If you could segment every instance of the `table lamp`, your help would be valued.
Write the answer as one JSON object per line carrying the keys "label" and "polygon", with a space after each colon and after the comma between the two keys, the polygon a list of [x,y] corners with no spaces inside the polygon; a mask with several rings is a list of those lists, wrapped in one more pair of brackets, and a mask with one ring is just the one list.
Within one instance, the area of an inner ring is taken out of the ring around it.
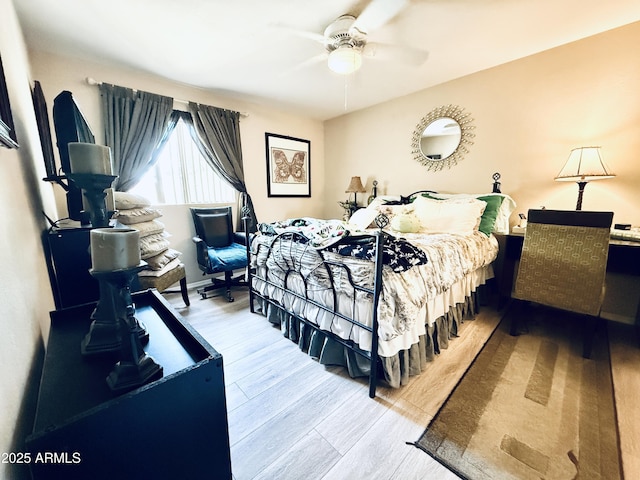
{"label": "table lamp", "polygon": [[366,191],[359,176],[353,176],[345,192],[346,193],[354,193],[354,204],[357,208],[357,193],[362,193],[366,192]]}
{"label": "table lamp", "polygon": [[564,166],[560,172],[555,178],[556,181],[573,181],[577,182],[579,189],[576,210],[581,210],[584,188],[589,181],[611,178],[616,177],[605,165],[601,155],[600,147],[580,147],[572,150]]}

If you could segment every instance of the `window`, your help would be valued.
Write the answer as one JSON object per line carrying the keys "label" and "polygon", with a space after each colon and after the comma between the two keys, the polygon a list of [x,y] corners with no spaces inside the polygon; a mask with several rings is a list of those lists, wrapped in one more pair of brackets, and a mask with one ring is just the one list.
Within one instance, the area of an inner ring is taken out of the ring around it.
{"label": "window", "polygon": [[236,191],[212,169],[200,152],[190,136],[188,125],[180,119],[158,158],[156,165],[149,170],[138,184],[130,192],[141,195],[150,200],[152,204],[171,204],[232,203],[236,201]]}

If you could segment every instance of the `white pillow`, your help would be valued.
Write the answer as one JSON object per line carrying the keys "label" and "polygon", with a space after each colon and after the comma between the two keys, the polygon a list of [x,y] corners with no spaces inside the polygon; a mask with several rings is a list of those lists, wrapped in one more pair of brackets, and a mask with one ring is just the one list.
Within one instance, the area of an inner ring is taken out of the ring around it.
{"label": "white pillow", "polygon": [[395,215],[391,221],[390,224],[391,229],[397,232],[402,233],[418,233],[421,229],[421,223],[416,214],[412,212],[403,213]]}
{"label": "white pillow", "polygon": [[114,200],[116,209],[120,210],[123,209],[132,209],[136,208],[147,207],[151,205],[150,201],[144,197],[134,194],[126,192],[116,191],[114,193]]}
{"label": "white pillow", "polygon": [[396,217],[405,215],[413,213],[413,205],[411,204],[390,205],[382,204],[377,207],[378,213],[384,214],[387,218],[389,222],[389,226],[393,228],[392,224],[393,224]]}
{"label": "white pillow", "polygon": [[370,204],[368,207],[357,210],[349,219],[348,224],[358,230],[364,230],[369,227],[374,220],[378,213],[377,208],[373,207]]}
{"label": "white pillow", "polygon": [[359,229],[366,229],[372,224],[379,213],[385,214],[390,222],[397,213],[406,213],[412,210],[411,204],[403,205],[386,205],[386,202],[400,202],[401,195],[381,195],[374,198],[370,204],[365,208],[357,210],[351,217],[348,222],[352,226]]}
{"label": "white pillow", "polygon": [[163,223],[159,221],[154,219],[149,221],[131,224],[127,226],[131,228],[138,230],[140,234],[140,238],[159,233],[163,233],[165,228]]}
{"label": "white pillow", "polygon": [[414,211],[416,215],[420,220],[422,233],[450,233],[464,235],[468,235],[477,230],[480,223],[480,219],[487,203],[470,197],[467,201],[459,201],[463,199],[433,200],[419,195],[413,202]]}
{"label": "white pillow", "polygon": [[493,230],[494,233],[505,234],[509,234],[510,230],[510,218],[511,214],[515,211],[516,207],[516,203],[510,196],[502,194],[494,194],[503,196],[503,201],[499,209],[495,224]]}
{"label": "white pillow", "polygon": [[494,195],[503,197],[503,202],[501,203],[493,229],[493,233],[504,234],[508,234],[510,231],[510,217],[516,208],[516,203],[509,195],[501,193],[464,194],[447,194],[437,193],[432,195],[432,196],[445,199],[460,198],[476,198],[480,196],[485,196]]}
{"label": "white pillow", "polygon": [[118,210],[113,217],[123,224],[130,225],[136,223],[148,222],[162,216],[162,214],[159,210],[149,207],[141,207],[139,208]]}
{"label": "white pillow", "polygon": [[162,233],[159,233],[140,238],[141,259],[145,260],[148,258],[153,257],[159,254],[168,249],[170,244],[169,242]]}
{"label": "white pillow", "polygon": [[157,255],[145,258],[149,268],[155,271],[158,271],[164,268],[167,264],[173,260],[177,259],[181,254],[181,252],[175,250],[170,247],[162,251]]}

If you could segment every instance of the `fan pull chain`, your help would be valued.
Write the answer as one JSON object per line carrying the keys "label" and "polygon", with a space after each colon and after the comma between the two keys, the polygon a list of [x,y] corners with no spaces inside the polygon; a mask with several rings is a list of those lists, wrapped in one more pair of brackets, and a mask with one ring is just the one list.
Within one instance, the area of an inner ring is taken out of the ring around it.
{"label": "fan pull chain", "polygon": [[348,79],[349,75],[345,75],[344,78],[344,110],[346,113],[348,106]]}

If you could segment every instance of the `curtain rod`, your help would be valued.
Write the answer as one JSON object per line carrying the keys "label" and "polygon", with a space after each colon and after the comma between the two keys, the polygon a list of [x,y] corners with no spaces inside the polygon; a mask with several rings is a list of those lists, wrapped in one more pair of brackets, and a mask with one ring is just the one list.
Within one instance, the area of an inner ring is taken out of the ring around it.
{"label": "curtain rod", "polygon": [[[104,82],[100,82],[91,77],[86,77],[86,80],[87,84],[94,86],[99,86]],[[180,104],[187,106],[190,102],[186,100],[176,99],[174,97],[173,101]],[[245,112],[239,112],[240,116],[241,117],[245,117],[245,118],[249,116],[249,114]]]}

